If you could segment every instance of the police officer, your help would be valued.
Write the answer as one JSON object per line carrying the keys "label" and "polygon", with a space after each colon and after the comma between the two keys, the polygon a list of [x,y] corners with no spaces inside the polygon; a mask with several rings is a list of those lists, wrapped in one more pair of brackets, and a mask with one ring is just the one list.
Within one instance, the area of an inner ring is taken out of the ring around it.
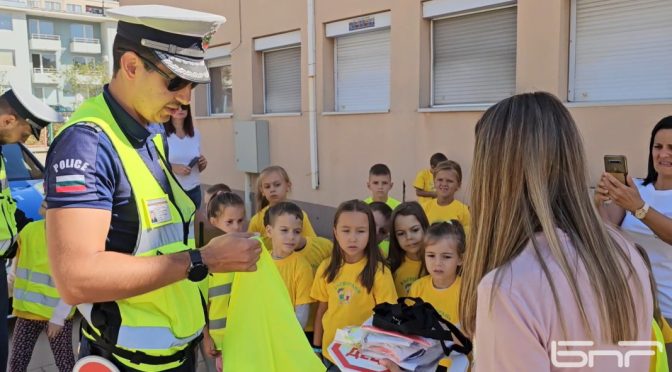
{"label": "police officer", "polygon": [[[32,134],[38,139],[41,129],[50,123],[62,121],[60,115],[44,103],[29,93],[17,87],[13,87],[0,97],[0,155],[2,150],[2,145],[23,142]],[[4,371],[7,365],[8,347],[8,329],[7,325],[8,305],[8,287],[7,289],[5,259],[12,257],[16,249],[15,243],[18,231],[30,221],[22,211],[18,210],[10,192],[4,159],[0,156],[0,212],[0,274],[0,301],[0,370]]]}
{"label": "police officer", "polygon": [[49,256],[57,289],[66,302],[77,305],[85,320],[80,356],[93,355],[106,358],[123,371],[195,371],[195,347],[200,340],[205,323],[204,302],[197,285],[209,272],[255,271],[261,248],[257,241],[241,235],[217,237],[200,250],[194,250],[193,229],[194,205],[171,173],[161,138],[148,132],[148,123],[164,122],[182,105],[189,104],[193,86],[210,81],[204,57],[209,39],[225,19],[217,15],[158,5],[118,7],[106,14],[119,20],[113,48],[113,77],[102,94],[83,103],[64,127],[50,148],[47,159],[47,235]]}

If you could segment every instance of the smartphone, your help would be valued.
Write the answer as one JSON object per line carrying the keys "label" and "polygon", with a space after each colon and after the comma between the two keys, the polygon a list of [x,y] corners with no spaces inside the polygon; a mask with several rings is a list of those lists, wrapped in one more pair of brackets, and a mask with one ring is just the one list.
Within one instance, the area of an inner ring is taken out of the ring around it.
{"label": "smartphone", "polygon": [[192,168],[197,165],[200,157],[195,157],[189,162],[188,167]]}
{"label": "smartphone", "polygon": [[621,183],[626,184],[626,177],[628,173],[627,162],[627,158],[623,155],[604,155],[604,161],[605,171],[613,176],[618,179]]}

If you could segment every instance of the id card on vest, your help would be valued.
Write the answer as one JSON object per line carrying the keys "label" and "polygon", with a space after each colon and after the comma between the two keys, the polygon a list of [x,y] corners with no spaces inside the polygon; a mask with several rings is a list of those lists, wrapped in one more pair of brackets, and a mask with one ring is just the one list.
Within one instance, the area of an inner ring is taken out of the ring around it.
{"label": "id card on vest", "polygon": [[165,197],[152,199],[144,200],[143,207],[147,221],[148,221],[151,228],[155,228],[170,223],[172,219],[170,211],[168,197],[164,196]]}

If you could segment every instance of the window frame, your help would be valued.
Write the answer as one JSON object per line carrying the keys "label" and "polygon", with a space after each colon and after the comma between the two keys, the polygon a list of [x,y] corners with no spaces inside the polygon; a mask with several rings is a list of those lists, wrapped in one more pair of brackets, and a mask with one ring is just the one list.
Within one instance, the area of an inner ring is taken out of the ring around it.
{"label": "window frame", "polygon": [[6,17],[5,21],[8,21],[9,28],[6,28],[0,27],[0,30],[11,31],[13,31],[13,17],[11,13],[0,13],[0,25],[4,24],[3,23],[2,19]]}
{"label": "window frame", "polygon": [[[56,53],[50,52],[47,53],[39,51],[35,51],[37,52],[31,52],[31,61],[33,72],[37,68],[39,68],[41,74],[42,73],[51,73],[49,72],[45,72],[44,61],[44,57],[45,55],[49,55],[54,57],[54,66],[53,70],[57,70],[58,66]],[[40,65],[39,67],[35,67],[33,61],[33,56],[34,56],[39,54],[40,58]]]}
{"label": "window frame", "polygon": [[[232,74],[232,63],[230,55],[223,55],[225,56],[211,58],[210,60],[206,60],[206,65],[209,70],[215,68],[219,68],[227,66],[231,69],[231,76]],[[212,106],[212,81],[206,85],[207,113],[207,117],[227,116],[231,116],[233,114],[233,110],[230,112],[213,113]],[[231,95],[233,98],[233,86],[231,86]]]}
{"label": "window frame", "polygon": [[[299,76],[299,86],[300,90],[299,99],[299,111],[292,111],[273,113],[269,113],[267,109],[267,94],[266,67],[266,61],[265,57],[267,52],[275,52],[294,48],[299,49],[299,53],[301,53],[301,44],[299,43],[297,44],[292,44],[270,49],[261,50],[261,61],[262,77],[263,113],[265,115],[276,114],[293,114],[302,112],[302,104],[301,100],[302,90],[301,82],[302,76],[300,71]],[[299,69],[301,69],[301,57],[299,57]]]}
{"label": "window frame", "polygon": [[[83,13],[83,9],[82,5],[78,4],[72,4],[68,3],[67,5],[66,3],[66,11],[72,13],[78,14],[82,14]],[[77,8],[78,10],[78,11],[76,10]]]}
{"label": "window frame", "polygon": [[[31,35],[33,34],[48,35],[56,35],[54,25],[55,24],[51,21],[35,18],[30,18],[29,21],[28,30]],[[41,24],[50,24],[51,26],[52,32],[47,34],[47,33],[42,32],[42,29]],[[35,22],[37,26],[37,32],[32,32],[30,29],[30,24],[31,22]]]}
{"label": "window frame", "polygon": [[0,66],[5,67],[15,67],[16,65],[16,61],[15,50],[9,49],[0,49],[0,52],[7,52],[11,53],[12,60],[12,64],[10,65],[0,65]]}
{"label": "window frame", "polygon": [[[435,48],[434,44],[435,32],[435,22],[447,19],[460,17],[510,8],[517,8],[518,4],[517,1],[508,1],[506,2],[502,2],[483,8],[476,8],[463,11],[435,16],[430,19],[430,68],[430,85],[429,83],[430,94],[429,109],[438,109],[458,107],[472,107],[477,108],[488,107],[497,102],[462,103],[442,104],[435,104]],[[514,76],[514,81],[518,77]]]}
{"label": "window frame", "polygon": [[[90,24],[78,23],[74,23],[70,24],[70,35],[72,39],[78,38],[81,39],[93,40],[95,35],[94,32],[94,26]],[[75,27],[79,28],[79,31],[82,31],[82,36],[75,35]],[[87,30],[90,30],[91,32],[90,36],[87,36]]]}

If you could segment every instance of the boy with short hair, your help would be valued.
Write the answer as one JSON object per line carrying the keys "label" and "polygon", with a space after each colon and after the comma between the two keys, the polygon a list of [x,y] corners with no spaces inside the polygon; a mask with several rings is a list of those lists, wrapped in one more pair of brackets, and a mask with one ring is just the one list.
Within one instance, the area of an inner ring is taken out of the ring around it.
{"label": "boy with short hair", "polygon": [[433,172],[437,164],[448,159],[443,153],[437,152],[430,157],[430,168],[419,171],[413,184],[413,185],[416,190],[416,194],[418,198],[418,202],[422,205],[435,198],[436,198],[436,193],[433,180]]}
{"label": "boy with short hair", "polygon": [[367,184],[367,188],[371,191],[371,196],[364,200],[365,203],[369,204],[375,201],[386,203],[392,210],[401,203],[399,201],[389,196],[389,192],[393,186],[393,183],[391,179],[391,172],[388,166],[378,163],[380,164],[375,164],[370,168],[369,177]]}

